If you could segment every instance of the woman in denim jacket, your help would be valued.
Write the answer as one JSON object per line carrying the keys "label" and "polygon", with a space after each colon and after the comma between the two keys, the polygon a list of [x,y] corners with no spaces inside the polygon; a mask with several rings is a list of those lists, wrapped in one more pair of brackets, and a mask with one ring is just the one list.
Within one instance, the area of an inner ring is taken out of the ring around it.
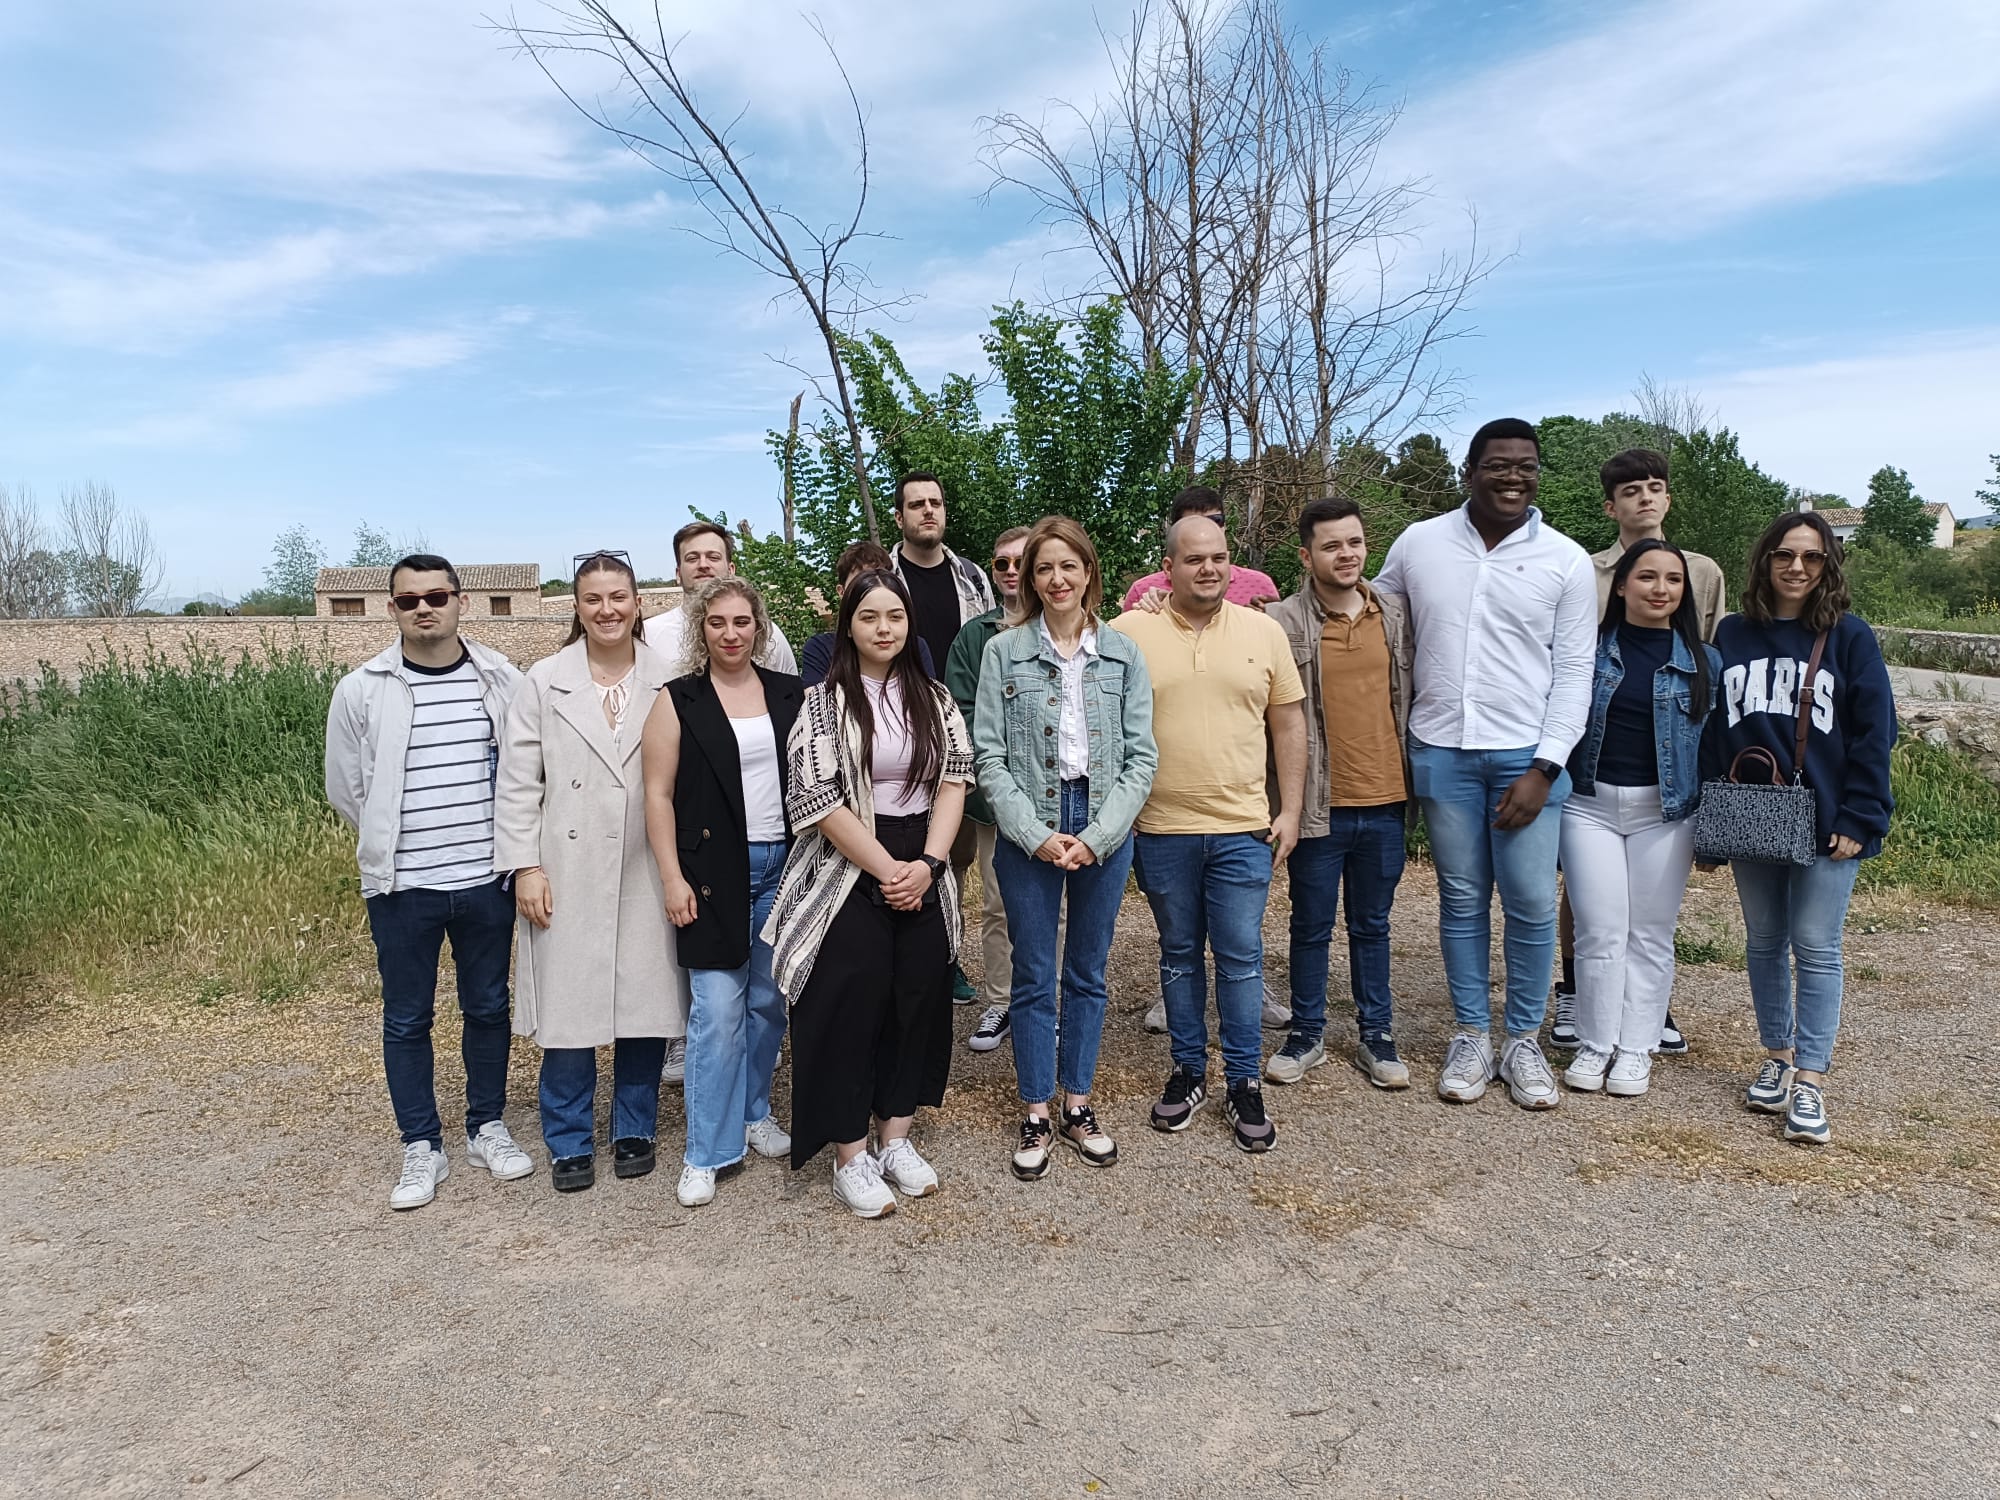
{"label": "woman in denim jacket", "polygon": [[1563,1079],[1572,1089],[1631,1097],[1646,1093],[1674,980],[1674,934],[1694,855],[1692,813],[1699,798],[1698,758],[1704,721],[1715,700],[1721,667],[1717,651],[1703,642],[1684,554],[1661,539],[1644,539],[1627,550],[1615,569],[1599,639],[1590,718],[1567,764],[1574,786],[1560,824],[1561,860],[1575,918],[1578,1047]]}
{"label": "woman in denim jacket", "polygon": [[[1049,1102],[1059,1083],[1065,1095],[1060,1135],[1088,1165],[1109,1166],[1117,1160],[1116,1144],[1098,1125],[1089,1102],[1107,1003],[1106,962],[1132,859],[1131,826],[1149,792],[1158,760],[1152,729],[1152,688],[1142,655],[1127,636],[1098,627],[1103,580],[1094,547],[1079,524],[1059,515],[1038,522],[1023,548],[1018,624],[995,635],[984,650],[973,727],[978,783],[992,807],[1000,835],[993,861],[1013,944],[1011,1015],[1018,1090],[1028,1109],[1012,1164],[1016,1177],[1031,1181],[1046,1174],[1055,1134]],[[1061,961],[1060,1028],[1057,998],[1057,939],[1066,891],[1069,914]]]}

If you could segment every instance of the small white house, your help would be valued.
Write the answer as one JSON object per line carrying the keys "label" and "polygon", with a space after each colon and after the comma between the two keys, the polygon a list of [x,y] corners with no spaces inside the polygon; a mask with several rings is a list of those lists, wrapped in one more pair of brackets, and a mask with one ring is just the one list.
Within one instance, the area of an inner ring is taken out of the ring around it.
{"label": "small white house", "polygon": [[[1949,550],[1954,544],[1957,522],[1949,506],[1941,501],[1924,505],[1925,512],[1935,523],[1931,546]],[[1818,511],[1842,541],[1851,540],[1865,516],[1865,508],[1837,507]]]}

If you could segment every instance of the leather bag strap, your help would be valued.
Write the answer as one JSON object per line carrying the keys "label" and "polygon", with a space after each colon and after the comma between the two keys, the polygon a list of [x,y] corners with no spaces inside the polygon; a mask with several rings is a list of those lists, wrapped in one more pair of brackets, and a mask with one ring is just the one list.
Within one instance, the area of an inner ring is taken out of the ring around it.
{"label": "leather bag strap", "polygon": [[1810,728],[1810,703],[1814,685],[1830,632],[1823,630],[1816,635],[1804,677],[1795,690],[1796,718],[1797,722],[1794,746],[1794,783],[1802,782],[1806,747]]}

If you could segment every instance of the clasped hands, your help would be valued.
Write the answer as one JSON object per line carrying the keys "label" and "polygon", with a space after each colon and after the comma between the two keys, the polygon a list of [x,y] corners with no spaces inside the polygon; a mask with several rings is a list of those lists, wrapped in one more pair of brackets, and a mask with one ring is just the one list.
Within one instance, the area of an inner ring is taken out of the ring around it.
{"label": "clasped hands", "polygon": [[1095,856],[1087,844],[1075,835],[1056,833],[1050,835],[1036,851],[1036,858],[1055,865],[1064,871],[1075,871],[1095,863]]}

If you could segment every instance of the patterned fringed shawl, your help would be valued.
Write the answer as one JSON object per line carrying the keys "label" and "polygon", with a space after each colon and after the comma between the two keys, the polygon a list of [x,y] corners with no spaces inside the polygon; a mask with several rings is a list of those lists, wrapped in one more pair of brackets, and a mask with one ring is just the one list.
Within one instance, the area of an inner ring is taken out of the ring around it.
{"label": "patterned fringed shawl", "polygon": [[[818,824],[827,814],[844,805],[873,833],[874,811],[870,770],[863,757],[858,728],[845,712],[838,689],[824,684],[808,689],[788,741],[788,818],[795,837],[773,908],[761,937],[773,947],[773,977],[789,1003],[795,1003],[805,987],[826,932],[862,873],[823,834]],[[964,720],[950,695],[936,685],[946,742],[938,781],[972,782],[974,773],[973,752]],[[940,892],[952,958],[958,954],[962,933],[962,916],[955,876],[947,867]]]}

